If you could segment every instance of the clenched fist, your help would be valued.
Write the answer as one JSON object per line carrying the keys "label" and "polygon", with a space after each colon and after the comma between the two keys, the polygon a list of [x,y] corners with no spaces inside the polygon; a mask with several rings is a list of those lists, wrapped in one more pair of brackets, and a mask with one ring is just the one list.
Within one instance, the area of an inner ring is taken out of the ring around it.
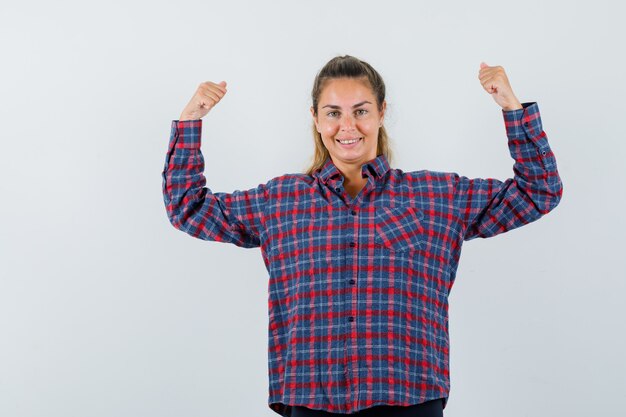
{"label": "clenched fist", "polygon": [[497,104],[501,106],[505,110],[514,110],[523,108],[522,105],[513,93],[512,89],[503,67],[499,66],[489,66],[485,63],[481,61],[478,77],[484,89],[493,97]]}
{"label": "clenched fist", "polygon": [[179,119],[180,121],[201,119],[203,117],[223,98],[227,91],[226,88],[226,82],[223,81],[218,84],[208,81],[200,84],[194,95],[184,109]]}

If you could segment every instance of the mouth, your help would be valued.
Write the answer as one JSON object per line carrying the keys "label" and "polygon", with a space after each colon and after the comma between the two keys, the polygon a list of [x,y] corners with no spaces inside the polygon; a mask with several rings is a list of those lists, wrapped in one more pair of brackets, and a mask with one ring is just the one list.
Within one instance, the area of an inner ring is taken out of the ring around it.
{"label": "mouth", "polygon": [[344,139],[336,139],[337,142],[344,147],[352,147],[363,140],[363,136],[358,138]]}

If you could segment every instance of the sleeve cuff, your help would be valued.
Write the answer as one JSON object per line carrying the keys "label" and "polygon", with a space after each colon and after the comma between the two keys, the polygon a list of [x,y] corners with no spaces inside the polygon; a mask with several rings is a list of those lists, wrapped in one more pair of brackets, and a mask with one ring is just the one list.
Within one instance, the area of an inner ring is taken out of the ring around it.
{"label": "sleeve cuff", "polygon": [[505,122],[507,136],[511,144],[520,143],[532,143],[536,153],[543,162],[545,167],[551,169],[555,166],[554,156],[550,148],[546,135],[543,130],[540,112],[536,102],[528,102],[522,104],[524,108],[510,111],[502,111]]}
{"label": "sleeve cuff", "polygon": [[197,120],[184,120],[186,121],[174,120],[171,122],[170,149],[174,148],[181,149],[199,149],[201,146],[202,118]]}
{"label": "sleeve cuff", "polygon": [[539,108],[536,102],[527,102],[522,104],[523,108],[514,110],[501,110],[504,118],[507,136],[512,139],[523,139],[537,137],[543,130]]}

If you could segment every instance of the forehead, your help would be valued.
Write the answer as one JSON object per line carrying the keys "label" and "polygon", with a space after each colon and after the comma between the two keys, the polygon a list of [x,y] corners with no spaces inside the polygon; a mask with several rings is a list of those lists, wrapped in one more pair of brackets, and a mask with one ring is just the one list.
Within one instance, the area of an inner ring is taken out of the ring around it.
{"label": "forehead", "polygon": [[365,100],[375,103],[375,98],[367,79],[341,78],[337,78],[326,81],[321,92],[319,102],[321,106],[326,104],[343,105],[347,106]]}

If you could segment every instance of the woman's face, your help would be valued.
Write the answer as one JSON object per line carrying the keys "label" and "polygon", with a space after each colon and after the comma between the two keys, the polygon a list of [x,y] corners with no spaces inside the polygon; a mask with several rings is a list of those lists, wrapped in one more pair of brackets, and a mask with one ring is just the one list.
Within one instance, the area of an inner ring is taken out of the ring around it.
{"label": "woman's face", "polygon": [[377,157],[378,132],[383,120],[386,104],[385,100],[379,113],[375,97],[366,80],[350,78],[339,78],[327,81],[320,95],[318,103],[318,113],[316,117],[312,106],[311,110],[316,128],[321,135],[324,145],[328,150],[333,161],[339,169],[352,167],[359,168],[366,162]]}

